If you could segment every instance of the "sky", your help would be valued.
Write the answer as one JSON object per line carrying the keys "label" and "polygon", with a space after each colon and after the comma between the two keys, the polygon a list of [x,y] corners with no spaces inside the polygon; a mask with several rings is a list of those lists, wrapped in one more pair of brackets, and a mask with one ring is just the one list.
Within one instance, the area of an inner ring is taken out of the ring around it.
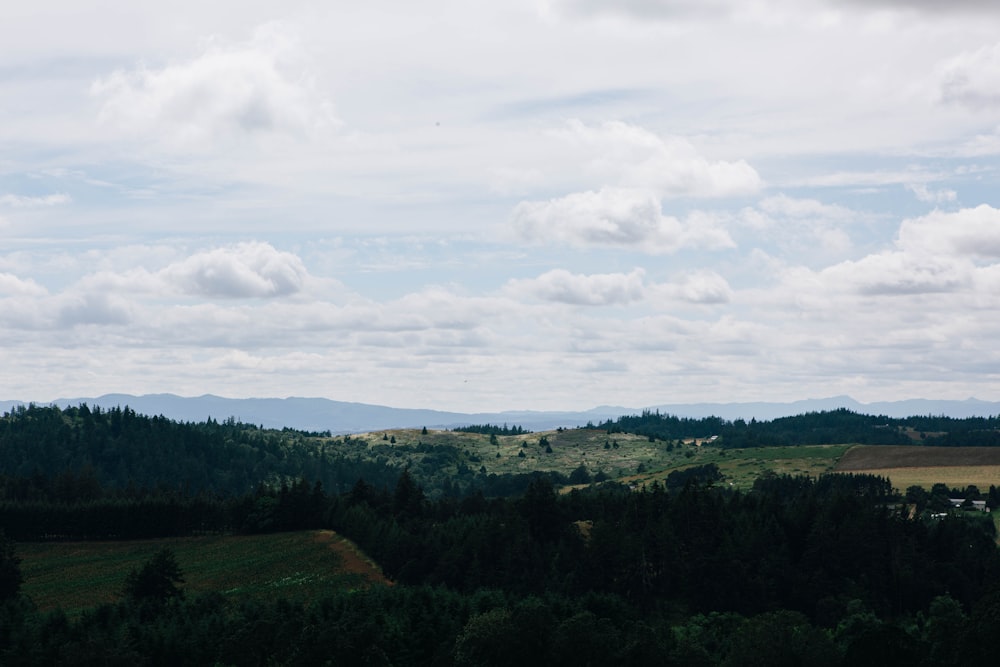
{"label": "sky", "polygon": [[0,4],[0,398],[39,401],[114,393],[326,398],[403,407],[461,411],[550,410],[699,402],[783,401],[844,395],[866,402],[915,398],[1000,400],[1000,3],[984,0],[578,0],[305,2],[256,0],[160,3],[39,1]]}

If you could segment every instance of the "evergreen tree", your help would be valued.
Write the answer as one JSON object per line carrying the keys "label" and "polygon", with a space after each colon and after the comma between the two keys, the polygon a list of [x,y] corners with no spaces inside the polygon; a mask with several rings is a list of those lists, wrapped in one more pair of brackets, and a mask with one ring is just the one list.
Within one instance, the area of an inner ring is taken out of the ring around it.
{"label": "evergreen tree", "polygon": [[14,542],[8,538],[0,527],[0,602],[14,597],[18,594],[23,578],[20,567],[21,560],[16,553]]}
{"label": "evergreen tree", "polygon": [[141,568],[130,571],[126,578],[124,592],[126,597],[135,601],[151,600],[156,601],[165,601],[169,599],[183,597],[183,590],[177,587],[177,583],[184,583],[184,578],[173,551],[168,547],[163,547]]}

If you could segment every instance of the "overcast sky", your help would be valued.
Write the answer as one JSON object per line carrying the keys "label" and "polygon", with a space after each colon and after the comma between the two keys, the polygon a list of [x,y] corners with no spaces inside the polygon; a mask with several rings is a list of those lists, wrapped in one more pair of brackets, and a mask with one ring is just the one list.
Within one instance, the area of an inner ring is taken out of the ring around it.
{"label": "overcast sky", "polygon": [[911,398],[1000,400],[1000,3],[984,0],[639,0],[279,2],[262,1],[80,2],[41,1],[0,4],[0,398],[42,401],[115,392],[246,397],[320,396],[338,400],[450,410],[581,409],[603,404],[637,407],[676,402],[786,400],[847,394],[865,402]]}

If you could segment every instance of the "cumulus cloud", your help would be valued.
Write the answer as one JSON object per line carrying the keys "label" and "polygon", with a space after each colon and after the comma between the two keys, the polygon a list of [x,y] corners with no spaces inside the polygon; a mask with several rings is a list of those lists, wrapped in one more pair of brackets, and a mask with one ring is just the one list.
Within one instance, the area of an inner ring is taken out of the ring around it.
{"label": "cumulus cloud", "polygon": [[62,193],[39,196],[26,196],[10,194],[0,195],[0,205],[8,206],[14,208],[37,208],[54,206],[68,203],[72,200],[70,196]]}
{"label": "cumulus cloud", "polygon": [[725,278],[713,271],[704,270],[687,274],[679,281],[670,287],[675,298],[695,304],[719,304],[731,302],[732,297],[732,290]]}
{"label": "cumulus cloud", "polygon": [[528,242],[553,242],[579,246],[598,246],[605,245],[627,247],[653,254],[671,253],[685,246],[698,246],[710,248],[733,247],[734,243],[726,231],[716,226],[709,218],[698,216],[683,222],[675,217],[662,215],[660,199],[649,192],[631,189],[604,188],[598,191],[581,192],[548,201],[522,202],[515,208],[511,217],[511,224],[516,234]]}
{"label": "cumulus cloud", "polygon": [[743,161],[730,162],[708,160],[683,138],[661,136],[640,127],[620,122],[608,122],[594,127],[575,120],[550,133],[560,140],[575,163],[582,165],[585,180],[601,183],[600,187],[576,192],[544,201],[522,201],[512,212],[510,223],[515,233],[524,240],[547,243],[552,242],[581,246],[611,246],[626,247],[654,254],[671,253],[682,247],[724,248],[734,246],[732,239],[710,215],[693,214],[683,221],[662,213],[662,200],[666,197],[727,197],[756,192],[763,184],[756,171]]}
{"label": "cumulus cloud", "polygon": [[935,258],[931,256],[915,256],[902,252],[886,252],[865,257],[857,261],[847,261],[824,270],[821,274],[827,283],[852,290],[865,295],[902,295],[923,294],[954,291],[970,284],[971,276],[967,266],[944,258]]}
{"label": "cumulus cloud", "polygon": [[178,144],[191,149],[224,138],[265,133],[280,133],[304,136],[337,124],[331,105],[319,92],[303,64],[304,59],[293,38],[272,24],[258,29],[249,43],[226,45],[217,40],[210,43],[206,51],[196,58],[155,68],[140,66],[131,71],[119,70],[92,83],[91,94],[101,101],[100,119],[107,124],[128,132],[161,140],[164,145]]}
{"label": "cumulus cloud", "polygon": [[984,204],[972,209],[964,209],[954,212],[934,211],[928,215],[903,221],[900,227],[897,244],[908,253],[924,256],[948,255],[962,257],[1000,259],[1000,210]]}
{"label": "cumulus cloud", "polygon": [[622,187],[646,189],[663,196],[720,197],[749,194],[758,191],[763,184],[757,171],[744,161],[713,161],[706,158],[687,140],[681,137],[661,136],[635,125],[614,121],[593,127],[572,119],[565,128],[553,133],[581,150],[587,157],[586,165],[589,170],[606,182],[616,182]]}
{"label": "cumulus cloud", "polygon": [[943,102],[962,106],[976,111],[997,109],[1000,105],[1000,43],[965,52],[951,59],[942,66],[940,77],[940,97]]}
{"label": "cumulus cloud", "polygon": [[48,293],[45,289],[32,280],[25,280],[9,273],[0,273],[0,295],[27,296],[43,296]]}
{"label": "cumulus cloud", "polygon": [[872,254],[857,260],[844,261],[811,275],[800,269],[787,273],[785,282],[798,290],[821,290],[828,293],[851,292],[866,295],[909,295],[943,293],[972,290],[978,285],[992,283],[1000,258],[1000,210],[986,205],[950,212],[934,211],[925,216],[904,220],[900,225],[894,249]]}
{"label": "cumulus cloud", "polygon": [[530,280],[514,280],[508,283],[507,292],[529,296],[537,299],[574,305],[594,306],[623,305],[643,299],[644,290],[644,270],[637,268],[627,274],[622,273],[600,274],[574,274],[562,269],[558,269],[550,271]]}
{"label": "cumulus cloud", "polygon": [[184,291],[200,296],[231,298],[264,298],[290,295],[300,291],[308,273],[300,258],[290,253],[279,251],[267,243],[249,242],[196,254],[163,270],[160,275]]}

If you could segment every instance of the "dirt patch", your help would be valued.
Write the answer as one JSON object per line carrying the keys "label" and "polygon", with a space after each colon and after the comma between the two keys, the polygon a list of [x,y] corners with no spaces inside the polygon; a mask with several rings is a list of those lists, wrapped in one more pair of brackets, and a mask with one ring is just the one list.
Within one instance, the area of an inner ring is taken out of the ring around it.
{"label": "dirt patch", "polygon": [[859,445],[848,450],[836,465],[835,470],[839,472],[865,471],[894,468],[950,467],[968,466],[1000,466],[1000,447],[937,447],[915,446],[871,446]]}
{"label": "dirt patch", "polygon": [[378,566],[359,549],[354,543],[331,530],[321,530],[316,532],[315,538],[317,542],[326,544],[341,557],[342,561],[341,571],[348,574],[356,574],[371,583],[393,586],[394,582],[387,578]]}

